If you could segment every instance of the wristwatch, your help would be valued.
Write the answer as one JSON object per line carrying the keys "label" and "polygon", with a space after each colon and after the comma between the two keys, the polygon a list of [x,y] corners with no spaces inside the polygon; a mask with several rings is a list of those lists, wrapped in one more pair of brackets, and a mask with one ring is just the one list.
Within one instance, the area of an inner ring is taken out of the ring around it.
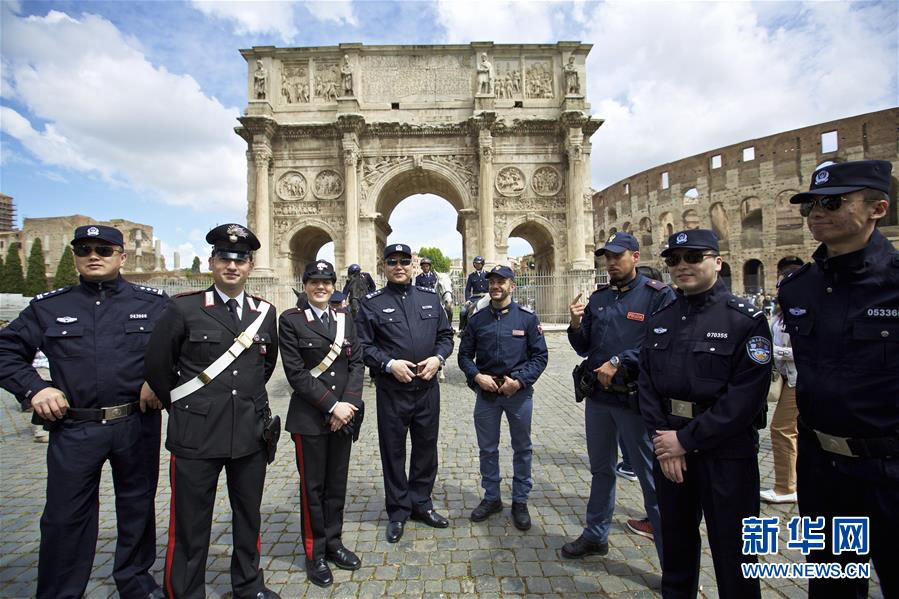
{"label": "wristwatch", "polygon": [[617,355],[613,355],[609,360],[610,364],[616,369],[620,367],[621,361],[619,356]]}

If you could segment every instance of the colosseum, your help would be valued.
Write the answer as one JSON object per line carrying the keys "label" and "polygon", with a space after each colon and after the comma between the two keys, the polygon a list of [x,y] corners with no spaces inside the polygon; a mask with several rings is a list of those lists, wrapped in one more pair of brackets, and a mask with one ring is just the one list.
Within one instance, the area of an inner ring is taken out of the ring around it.
{"label": "colosseum", "polygon": [[894,165],[889,214],[879,222],[880,230],[899,247],[899,208],[896,176],[899,172],[899,108],[892,108],[745,141],[658,166],[622,180],[593,195],[595,241],[599,246],[616,231],[632,232],[641,243],[641,263],[654,266],[666,273],[659,254],[666,246],[668,234],[681,229],[710,228],[718,235],[724,261],[721,275],[736,293],[774,292],[777,264],[783,256],[796,255],[807,261],[818,244],[811,237],[796,206],[788,203],[791,195],[808,189],[810,176],[821,163],[869,159],[889,160]]}

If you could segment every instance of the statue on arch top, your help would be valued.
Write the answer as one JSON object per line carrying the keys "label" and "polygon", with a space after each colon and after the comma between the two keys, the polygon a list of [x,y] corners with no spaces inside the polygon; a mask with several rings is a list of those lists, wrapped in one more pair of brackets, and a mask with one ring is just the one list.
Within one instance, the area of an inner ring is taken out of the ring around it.
{"label": "statue on arch top", "polygon": [[348,97],[353,97],[353,76],[352,69],[350,65],[348,55],[345,55],[343,63],[341,67],[341,76],[343,91],[343,96]]}
{"label": "statue on arch top", "polygon": [[266,99],[266,72],[263,63],[261,59],[256,59],[256,69],[254,75],[254,99]]}
{"label": "statue on arch top", "polygon": [[477,67],[478,93],[480,95],[493,95],[493,69],[492,65],[488,60],[487,53],[481,53],[481,60]]}
{"label": "statue on arch top", "polygon": [[563,68],[565,76],[566,88],[566,95],[580,95],[581,93],[580,89],[579,76],[575,63],[575,56],[570,56],[567,64]]}

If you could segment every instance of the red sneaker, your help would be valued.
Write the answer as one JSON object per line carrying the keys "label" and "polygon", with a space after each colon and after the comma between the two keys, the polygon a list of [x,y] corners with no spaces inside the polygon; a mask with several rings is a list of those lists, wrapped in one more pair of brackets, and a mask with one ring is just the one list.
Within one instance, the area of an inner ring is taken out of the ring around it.
{"label": "red sneaker", "polygon": [[653,527],[648,518],[645,518],[640,520],[634,519],[627,519],[626,524],[628,529],[635,534],[645,537],[651,540],[654,539]]}

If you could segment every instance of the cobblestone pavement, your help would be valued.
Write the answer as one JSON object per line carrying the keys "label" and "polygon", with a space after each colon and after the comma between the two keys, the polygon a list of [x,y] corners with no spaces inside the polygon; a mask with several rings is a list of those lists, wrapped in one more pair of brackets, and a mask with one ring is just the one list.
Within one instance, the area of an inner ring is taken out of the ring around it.
{"label": "cobblestone pavement", "polygon": [[[362,557],[364,567],[354,573],[334,569],[335,584],[327,590],[306,583],[300,535],[298,479],[290,436],[283,434],[276,462],[269,467],[263,501],[262,562],[268,585],[287,598],[462,597],[489,599],[504,597],[657,597],[661,577],[651,541],[626,532],[625,519],[643,517],[640,485],[619,479],[609,555],[572,561],[560,558],[559,547],[581,533],[590,479],[585,443],[582,405],[574,403],[569,374],[577,359],[562,333],[549,333],[550,365],[536,386],[533,417],[534,485],[529,502],[534,526],[524,534],[512,526],[509,513],[511,454],[505,422],[500,452],[506,510],[477,525],[467,518],[480,499],[476,440],[472,421],[473,393],[467,388],[452,356],[443,388],[439,451],[440,467],[434,491],[435,509],[451,518],[450,528],[438,530],[410,521],[401,542],[392,546],[384,540],[385,515],[374,406],[370,404],[360,440],[353,447],[343,540]],[[0,409],[0,447],[2,486],[0,566],[0,596],[19,599],[32,596],[35,590],[40,517],[45,493],[45,445],[33,443],[27,416],[18,412],[14,400],[3,391]],[[209,598],[230,598],[230,513],[223,475],[217,496],[207,576]],[[117,597],[111,577],[115,537],[115,516],[111,477],[105,471],[101,491],[101,520],[97,554],[87,596],[93,598]],[[154,570],[157,580],[162,580],[169,507],[168,454],[163,448],[157,504],[157,559]],[[763,597],[805,597],[805,584],[790,579],[763,582]],[[285,415],[290,391],[279,367],[269,386],[275,412]],[[765,432],[760,459],[763,489],[774,485],[770,439]],[[717,597],[708,545],[703,546],[702,597]],[[763,506],[763,515],[796,516],[796,506]],[[800,553],[787,550],[768,561],[801,561]],[[374,404],[374,388],[366,387],[365,400]],[[870,596],[883,597],[875,583]]]}

